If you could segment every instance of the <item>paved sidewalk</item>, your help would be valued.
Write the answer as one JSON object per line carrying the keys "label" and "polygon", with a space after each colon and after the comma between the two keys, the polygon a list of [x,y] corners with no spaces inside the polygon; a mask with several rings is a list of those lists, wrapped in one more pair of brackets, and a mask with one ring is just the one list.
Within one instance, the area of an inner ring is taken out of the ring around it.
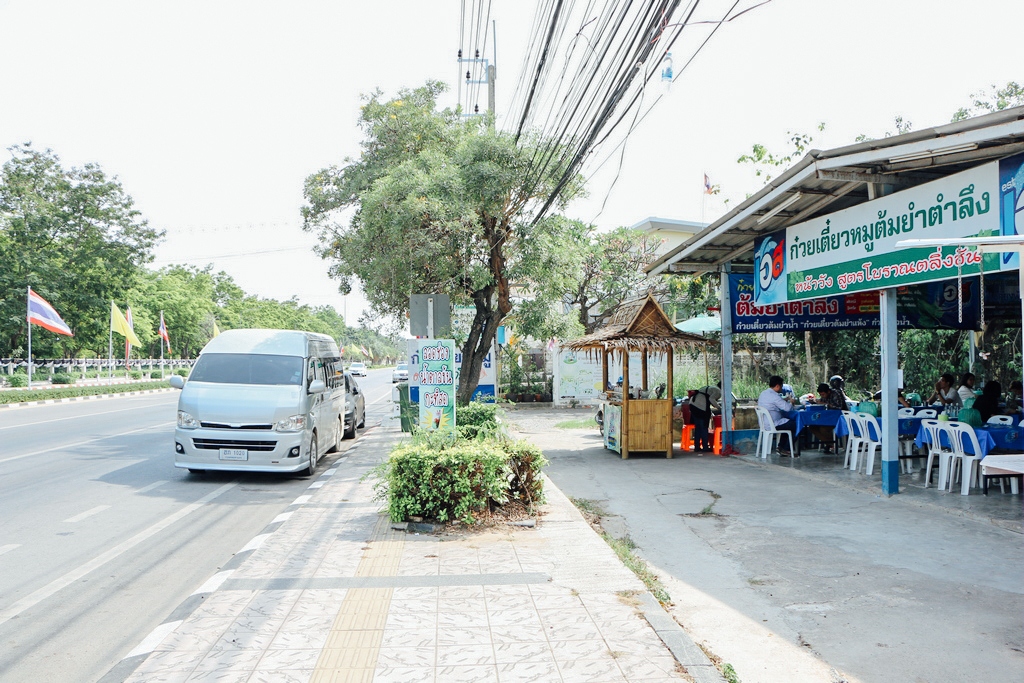
{"label": "paved sidewalk", "polygon": [[373,429],[258,536],[104,679],[151,683],[176,681],[271,682],[425,681],[518,682],[723,681],[719,673],[584,520],[567,498],[548,481],[545,514],[536,529],[509,527],[443,537],[396,532],[372,498],[372,485],[360,479],[401,436],[394,425]]}

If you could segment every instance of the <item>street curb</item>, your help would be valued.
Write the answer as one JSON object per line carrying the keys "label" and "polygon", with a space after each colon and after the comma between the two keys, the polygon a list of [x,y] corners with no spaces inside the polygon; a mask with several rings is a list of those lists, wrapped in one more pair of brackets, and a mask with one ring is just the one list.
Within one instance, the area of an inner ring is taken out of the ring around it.
{"label": "street curb", "polygon": [[166,393],[176,390],[172,388],[166,388],[162,389],[155,389],[127,392],[122,392],[71,397],[59,399],[51,399],[4,404],[0,404],[0,410],[45,405],[49,405],[89,400],[105,399],[159,393]]}
{"label": "street curb", "polygon": [[638,596],[640,603],[640,611],[679,664],[683,666],[696,683],[725,683],[725,679],[701,648],[697,646],[681,626],[668,614],[657,600],[648,591]]}

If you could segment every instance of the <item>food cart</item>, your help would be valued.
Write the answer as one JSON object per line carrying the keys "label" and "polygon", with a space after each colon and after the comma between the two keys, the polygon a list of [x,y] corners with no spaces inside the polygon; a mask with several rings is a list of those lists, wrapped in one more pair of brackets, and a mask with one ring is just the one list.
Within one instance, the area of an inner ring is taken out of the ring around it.
{"label": "food cart", "polygon": [[[679,347],[706,343],[703,337],[678,331],[653,297],[649,294],[643,298],[623,303],[615,312],[604,327],[582,338],[563,344],[563,348],[595,354],[600,353],[602,360],[602,384],[606,399],[603,413],[605,446],[627,459],[633,452],[662,452],[670,459],[673,455],[673,353]],[[666,380],[663,393],[649,386],[648,359],[666,356]],[[633,353],[640,355],[641,378],[635,387],[630,383],[629,359]],[[609,384],[609,368],[612,361],[621,364],[622,386]]]}

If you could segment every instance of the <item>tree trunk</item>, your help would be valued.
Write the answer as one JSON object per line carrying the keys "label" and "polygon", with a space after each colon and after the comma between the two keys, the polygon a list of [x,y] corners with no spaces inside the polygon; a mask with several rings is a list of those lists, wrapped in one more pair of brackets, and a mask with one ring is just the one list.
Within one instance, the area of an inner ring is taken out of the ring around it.
{"label": "tree trunk", "polygon": [[806,367],[807,380],[813,392],[816,386],[812,356],[811,351],[811,331],[804,331],[805,369]]}

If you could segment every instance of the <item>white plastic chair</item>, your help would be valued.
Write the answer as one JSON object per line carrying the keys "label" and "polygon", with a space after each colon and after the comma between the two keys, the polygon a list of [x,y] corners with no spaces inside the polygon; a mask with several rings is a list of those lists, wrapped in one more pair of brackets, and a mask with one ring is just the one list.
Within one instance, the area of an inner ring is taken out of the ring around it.
{"label": "white plastic chair", "polygon": [[853,411],[842,411],[842,418],[846,423],[848,433],[844,464],[843,469],[850,468],[851,459],[854,465],[857,461],[860,448],[863,446],[863,432],[860,424]]}
{"label": "white plastic chair", "polygon": [[918,411],[916,414],[917,417],[928,418],[937,418],[938,413],[936,409],[929,408]]}
{"label": "white plastic chair", "polygon": [[873,474],[874,458],[876,452],[881,455],[880,427],[875,417],[869,414],[857,414],[857,418],[861,421],[864,436],[865,458],[865,475],[870,476]]}
{"label": "white plastic chair", "polygon": [[992,415],[986,422],[986,424],[1001,425],[1006,425],[1011,426],[1014,424],[1014,420],[1012,416],[1006,415]]}
{"label": "white plastic chair", "polygon": [[759,433],[757,450],[762,459],[767,459],[768,454],[780,444],[782,435],[788,437],[790,444],[790,452],[794,452],[793,434],[786,430],[778,430],[774,424],[768,411],[762,407],[758,406],[754,408],[758,417],[759,425]]}
{"label": "white plastic chair", "polygon": [[1024,428],[1024,420],[1021,420],[1021,421],[1018,426]]}
{"label": "white plastic chair", "polygon": [[[942,489],[946,487],[946,478],[952,461],[954,457],[953,446],[954,435],[948,432],[948,423],[933,419],[924,419],[921,426],[928,432],[928,454],[925,472],[925,489],[929,486],[933,464],[938,458],[939,470],[936,487]],[[942,437],[944,433],[949,445],[942,445]]]}
{"label": "white plastic chair", "polygon": [[[969,495],[969,488],[975,482],[980,471],[979,462],[983,456],[974,428],[967,424],[955,422],[948,425],[953,441],[954,456],[950,465],[948,491],[952,491],[958,469],[962,479],[961,495]],[[971,444],[973,452],[968,453],[964,443],[965,439]]]}
{"label": "white plastic chair", "polygon": [[898,410],[898,417],[902,418],[907,417],[915,417],[914,409],[910,407],[900,407]]}

